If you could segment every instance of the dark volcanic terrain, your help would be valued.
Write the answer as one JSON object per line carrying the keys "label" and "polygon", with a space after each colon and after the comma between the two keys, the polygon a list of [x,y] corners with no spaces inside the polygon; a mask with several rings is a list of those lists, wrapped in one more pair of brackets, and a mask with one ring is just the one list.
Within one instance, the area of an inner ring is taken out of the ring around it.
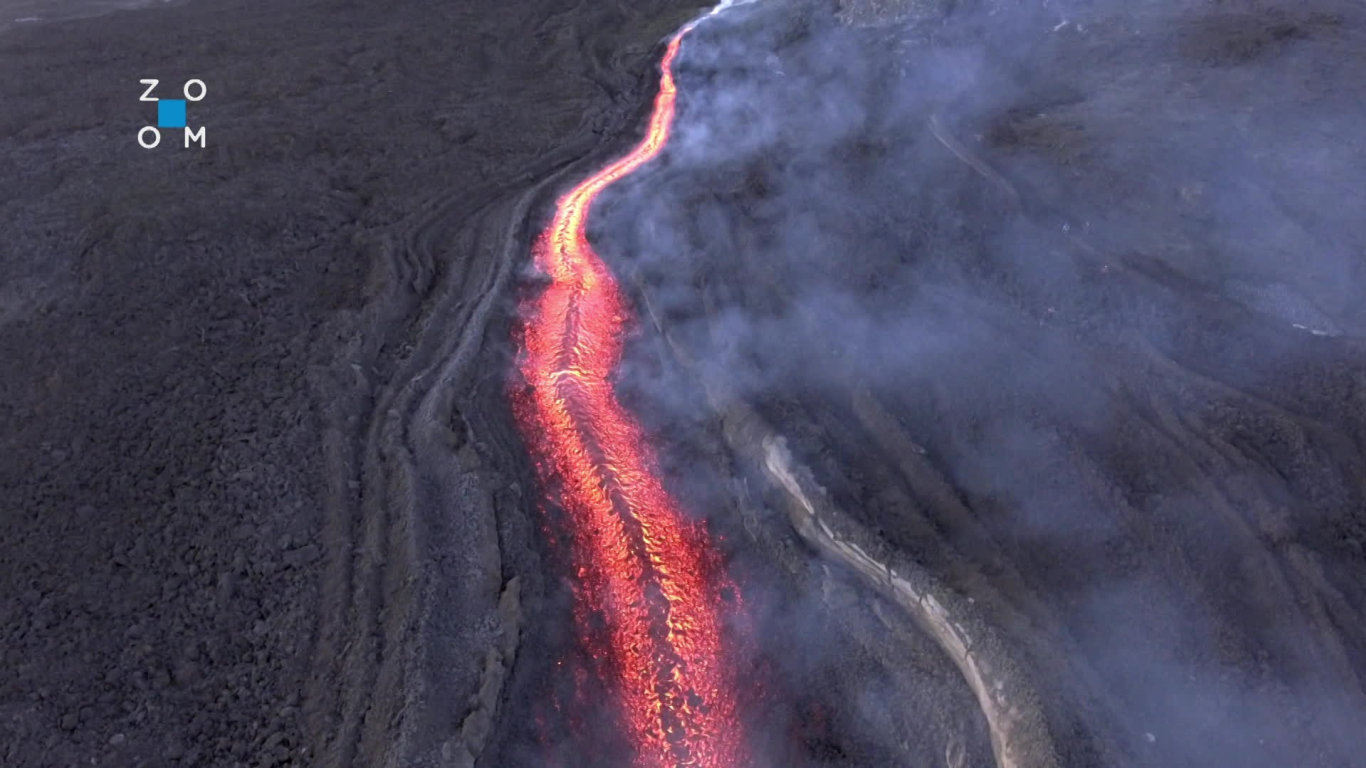
{"label": "dark volcanic terrain", "polygon": [[[658,161],[602,194],[589,232],[636,305],[620,395],[657,436],[670,486],[715,532],[748,609],[743,726],[761,766],[1351,766],[1366,748],[1366,192],[1366,12],[1351,2],[807,2],[764,0],[703,23],[679,53],[677,133]],[[8,766],[576,766],[616,764],[609,717],[569,707],[576,658],[563,553],[509,410],[517,299],[538,287],[527,253],[556,196],[638,138],[664,37],[702,9],[686,3],[201,1],[56,21],[0,23],[0,648],[0,764]],[[158,77],[165,98],[192,76],[208,84],[189,121],[207,127],[206,149],[139,148],[137,130],[155,119],[138,80]]]}

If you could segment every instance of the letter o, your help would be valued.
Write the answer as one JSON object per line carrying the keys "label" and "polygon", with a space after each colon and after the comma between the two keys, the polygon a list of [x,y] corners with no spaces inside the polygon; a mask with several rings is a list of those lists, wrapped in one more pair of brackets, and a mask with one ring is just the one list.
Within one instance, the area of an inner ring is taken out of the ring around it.
{"label": "letter o", "polygon": [[[141,146],[146,149],[151,149],[157,147],[161,138],[161,134],[157,128],[150,126],[146,126],[141,129],[138,134],[138,141]],[[155,138],[149,143],[143,138],[149,130]]]}
{"label": "letter o", "polygon": [[[183,91],[186,101],[196,102],[200,101],[207,95],[207,88],[205,83],[199,79],[190,79],[184,84]],[[190,92],[192,84],[197,84],[199,89],[199,93],[198,97],[191,96]]]}

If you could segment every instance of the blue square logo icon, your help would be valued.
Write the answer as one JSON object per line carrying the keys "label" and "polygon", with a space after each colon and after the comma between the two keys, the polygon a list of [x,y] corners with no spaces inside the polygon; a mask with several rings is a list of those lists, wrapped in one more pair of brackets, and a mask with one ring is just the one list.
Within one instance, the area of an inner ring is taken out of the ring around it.
{"label": "blue square logo icon", "polygon": [[158,128],[180,128],[186,126],[186,101],[182,99],[172,99],[170,100],[159,100],[158,105]]}

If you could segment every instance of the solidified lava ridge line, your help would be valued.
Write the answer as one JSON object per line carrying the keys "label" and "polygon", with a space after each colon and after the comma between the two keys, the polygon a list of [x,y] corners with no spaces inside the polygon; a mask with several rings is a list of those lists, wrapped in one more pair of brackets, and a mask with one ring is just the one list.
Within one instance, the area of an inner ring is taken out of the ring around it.
{"label": "solidified lava ridge line", "polygon": [[677,95],[671,67],[690,24],[670,39],[662,60],[659,88],[644,138],[627,154],[609,164],[558,199],[555,217],[534,246],[535,264],[551,278],[547,289],[524,303],[519,369],[528,387],[516,404],[517,423],[531,445],[543,486],[555,493],[568,523],[575,569],[575,613],[582,643],[605,674],[638,766],[719,768],[742,765],[734,677],[726,661],[720,608],[735,591],[720,571],[718,557],[703,526],[687,517],[663,486],[645,432],[616,399],[612,377],[622,354],[622,336],[630,315],[615,278],[586,239],[586,220],[596,195],[655,157],[668,141]]}

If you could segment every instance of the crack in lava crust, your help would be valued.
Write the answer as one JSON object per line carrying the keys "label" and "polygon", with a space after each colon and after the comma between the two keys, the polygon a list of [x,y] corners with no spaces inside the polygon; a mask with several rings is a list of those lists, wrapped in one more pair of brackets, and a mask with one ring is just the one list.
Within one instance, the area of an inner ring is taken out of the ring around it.
{"label": "crack in lava crust", "polygon": [[663,487],[643,430],[617,400],[611,379],[620,357],[628,313],[614,277],[587,241],[585,230],[588,211],[599,192],[655,157],[668,140],[677,95],[671,66],[690,24],[670,39],[662,60],[660,85],[645,137],[629,152],[572,189],[558,201],[555,218],[534,245],[535,264],[551,278],[549,288],[523,305],[523,351],[518,365],[529,389],[516,399],[517,420],[533,451],[543,487],[557,490],[571,528],[575,566],[575,615],[582,643],[609,677],[638,766],[652,768],[683,766],[717,767],[742,765],[734,677],[723,656],[722,605],[738,606],[738,595],[722,573],[718,556],[703,526],[687,517]]}

